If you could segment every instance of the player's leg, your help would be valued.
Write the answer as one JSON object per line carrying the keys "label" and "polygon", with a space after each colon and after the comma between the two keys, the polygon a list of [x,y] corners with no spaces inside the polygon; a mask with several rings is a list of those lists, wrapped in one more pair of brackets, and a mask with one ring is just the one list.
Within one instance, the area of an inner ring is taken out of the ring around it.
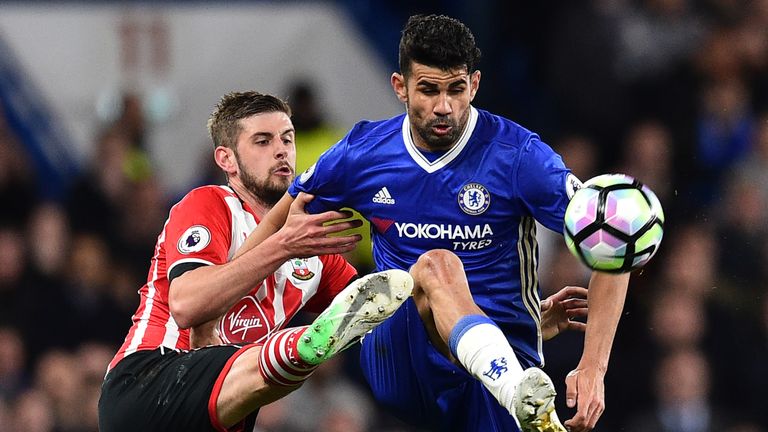
{"label": "player's leg", "polygon": [[414,284],[411,275],[403,270],[393,269],[367,275],[353,282],[335,297],[330,306],[316,318],[303,335],[298,345],[299,355],[309,363],[318,364],[350,346],[389,317],[411,296]]}
{"label": "player's leg", "polygon": [[238,352],[238,347],[221,345],[190,351],[178,351],[165,348],[138,351],[125,357],[105,377],[98,406],[99,430],[103,432],[115,432],[184,430],[190,432],[207,432],[215,430],[209,408],[210,395],[214,392],[217,378]]}
{"label": "player's leg", "polygon": [[284,396],[299,387],[321,363],[342,351],[356,342],[366,333],[392,315],[411,294],[413,283],[409,273],[399,270],[391,270],[365,276],[355,281],[337,295],[329,307],[308,326],[283,330],[270,336],[263,346],[253,346],[241,353],[221,376],[221,386],[216,388],[217,393],[212,395],[217,410],[210,415],[225,427],[230,427],[236,424],[249,413],[260,407]]}
{"label": "player's leg", "polygon": [[473,301],[461,260],[448,250],[431,250],[422,255],[410,271],[414,279],[414,299],[431,341],[444,355],[459,363],[483,384],[499,402],[516,417],[524,431],[565,431],[554,413],[554,388],[550,379],[540,370],[532,367],[524,372],[512,348],[503,333],[493,321],[489,319]]}

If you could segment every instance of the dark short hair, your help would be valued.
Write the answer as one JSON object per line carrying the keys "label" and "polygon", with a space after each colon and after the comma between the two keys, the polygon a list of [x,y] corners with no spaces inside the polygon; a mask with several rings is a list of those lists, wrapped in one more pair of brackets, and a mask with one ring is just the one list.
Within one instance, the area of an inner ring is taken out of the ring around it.
{"label": "dark short hair", "polygon": [[222,97],[210,117],[207,125],[214,147],[223,146],[236,150],[237,138],[241,130],[239,120],[263,113],[282,112],[291,117],[291,109],[286,102],[274,96],[253,91],[231,92]]}
{"label": "dark short hair", "polygon": [[473,72],[481,56],[481,52],[475,43],[475,39],[469,28],[458,20],[442,15],[415,15],[410,17],[402,32],[399,48],[399,69],[404,76],[411,72],[411,61],[428,66],[448,70],[465,67],[468,72]]}

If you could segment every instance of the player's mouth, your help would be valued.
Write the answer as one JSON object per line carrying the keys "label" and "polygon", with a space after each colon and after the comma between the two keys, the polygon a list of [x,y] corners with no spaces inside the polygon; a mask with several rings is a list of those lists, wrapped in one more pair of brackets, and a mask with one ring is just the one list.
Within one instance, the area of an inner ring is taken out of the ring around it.
{"label": "player's mouth", "polygon": [[432,125],[431,128],[434,134],[440,136],[444,136],[450,134],[453,128],[451,125],[445,124],[435,124],[437,125]]}
{"label": "player's mouth", "polygon": [[293,170],[289,165],[285,164],[286,165],[280,165],[277,167],[273,168],[272,173],[275,175],[285,177],[289,177],[293,176]]}

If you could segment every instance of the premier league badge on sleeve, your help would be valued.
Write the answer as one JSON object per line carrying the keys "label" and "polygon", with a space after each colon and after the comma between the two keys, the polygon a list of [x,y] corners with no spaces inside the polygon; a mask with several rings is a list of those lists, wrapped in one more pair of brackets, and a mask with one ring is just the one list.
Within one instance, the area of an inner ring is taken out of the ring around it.
{"label": "premier league badge on sleeve", "polygon": [[481,214],[487,210],[490,204],[490,195],[486,188],[482,184],[476,183],[468,183],[462,187],[458,195],[458,203],[462,211],[470,215],[477,215]]}
{"label": "premier league badge on sleeve", "polygon": [[316,164],[313,164],[305,171],[300,175],[299,179],[299,183],[302,184],[306,182],[313,175],[315,168]]}
{"label": "premier league badge on sleeve", "polygon": [[201,251],[210,243],[211,235],[208,229],[204,226],[200,225],[196,225],[189,228],[182,234],[178,241],[177,248],[179,252],[186,255],[192,253]]}
{"label": "premier league badge on sleeve", "polygon": [[572,199],[574,195],[577,191],[583,187],[582,183],[573,173],[569,173],[566,178],[566,192],[569,199]]}

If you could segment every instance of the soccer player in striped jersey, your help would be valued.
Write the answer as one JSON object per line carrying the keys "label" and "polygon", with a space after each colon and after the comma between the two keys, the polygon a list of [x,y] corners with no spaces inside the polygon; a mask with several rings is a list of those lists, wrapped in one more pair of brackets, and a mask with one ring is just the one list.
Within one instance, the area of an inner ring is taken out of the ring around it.
{"label": "soccer player in striped jersey", "polygon": [[[328,236],[360,225],[356,222],[327,223],[350,215],[334,211],[308,216],[302,209],[311,197],[299,197],[283,230],[257,247],[237,255],[238,249],[267,211],[284,194],[294,176],[295,147],[289,107],[277,97],[251,92],[224,95],[209,122],[216,164],[227,174],[227,186],[205,186],[193,190],[173,207],[158,240],[146,283],[139,291],[141,301],[123,345],[109,365],[99,404],[100,431],[251,431],[258,408],[293,391],[323,362],[357,341],[365,333],[391,315],[412,292],[412,279],[405,270],[382,272],[356,279],[356,270],[338,254],[353,249],[360,235]],[[309,327],[283,329],[299,309],[321,313]]]}
{"label": "soccer player in striped jersey", "polygon": [[[385,121],[360,121],[348,134],[294,181],[287,196],[266,216],[260,233],[249,239],[246,249],[278,228],[294,196],[302,191],[316,196],[306,208],[311,214],[348,207],[356,210],[371,222],[374,260],[379,269],[409,269],[415,281],[414,298],[362,341],[361,365],[377,400],[408,423],[433,430],[559,432],[566,430],[554,411],[555,390],[550,379],[543,371],[542,341],[557,334],[562,327],[551,325],[547,315],[551,304],[563,305],[565,296],[539,302],[535,221],[562,234],[564,211],[580,182],[564,165],[562,160],[539,136],[511,121],[470,105],[479,87],[481,74],[476,68],[480,54],[470,30],[462,23],[446,16],[411,16],[403,31],[400,46],[400,72],[392,74],[391,85],[407,112]],[[614,336],[624,304],[629,276],[594,272],[590,280],[585,343],[580,362],[566,379],[566,404],[577,411],[565,424],[573,432],[591,431],[604,410],[604,377]]]}

